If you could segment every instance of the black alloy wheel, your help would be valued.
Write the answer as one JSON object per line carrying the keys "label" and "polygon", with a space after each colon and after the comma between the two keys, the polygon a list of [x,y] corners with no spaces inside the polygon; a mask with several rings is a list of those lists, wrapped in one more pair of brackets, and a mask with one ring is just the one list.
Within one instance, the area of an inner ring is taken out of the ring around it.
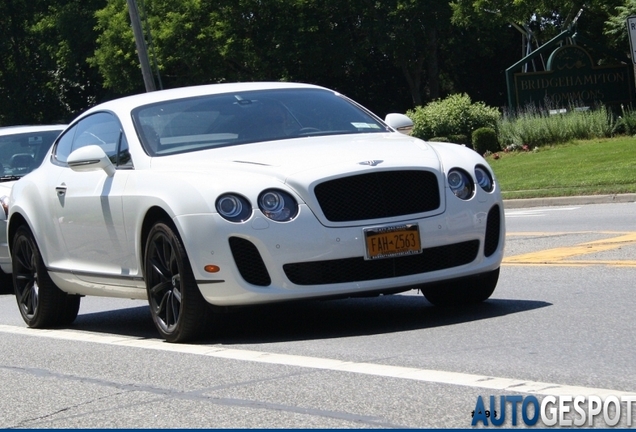
{"label": "black alloy wheel", "polygon": [[21,226],[15,233],[12,250],[12,260],[13,282],[18,307],[23,319],[28,326],[34,328],[46,328],[71,324],[77,316],[80,305],[80,297],[75,295],[69,295],[59,289],[51,279],[46,269],[36,242],[32,233],[27,226]]}
{"label": "black alloy wheel", "polygon": [[210,310],[197,285],[185,250],[179,237],[175,234],[175,230],[165,222],[158,222],[151,229],[146,243],[144,273],[149,303],[154,323],[161,336],[169,342],[184,342],[194,339],[199,336],[206,326]]}

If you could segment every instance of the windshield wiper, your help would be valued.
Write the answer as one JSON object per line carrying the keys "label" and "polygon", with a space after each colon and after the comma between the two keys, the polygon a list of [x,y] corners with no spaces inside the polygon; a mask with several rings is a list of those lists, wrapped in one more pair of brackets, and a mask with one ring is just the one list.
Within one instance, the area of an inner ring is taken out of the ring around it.
{"label": "windshield wiper", "polygon": [[21,178],[22,178],[22,176],[14,175],[6,175],[8,176],[4,176],[0,177],[0,182],[4,182],[17,180]]}

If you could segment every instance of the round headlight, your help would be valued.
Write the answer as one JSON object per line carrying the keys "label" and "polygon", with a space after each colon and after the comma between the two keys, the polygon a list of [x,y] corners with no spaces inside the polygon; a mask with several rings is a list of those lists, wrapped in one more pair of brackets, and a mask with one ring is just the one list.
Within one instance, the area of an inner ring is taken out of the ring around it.
{"label": "round headlight", "polygon": [[232,222],[241,222],[247,220],[250,216],[252,211],[251,206],[247,200],[247,199],[235,194],[223,194],[216,201],[216,208],[219,214],[224,218]]}
{"label": "round headlight", "polygon": [[448,184],[454,195],[463,200],[467,200],[471,198],[473,194],[474,189],[474,185],[472,180],[470,176],[464,171],[459,169],[451,169],[448,174]]}
{"label": "round headlight", "polygon": [[288,221],[294,218],[298,212],[298,206],[296,200],[291,195],[286,192],[278,190],[271,189],[262,192],[258,198],[258,206],[265,216],[275,221]]}
{"label": "round headlight", "polygon": [[479,185],[483,190],[487,192],[491,192],[494,188],[494,183],[489,171],[484,167],[478,165],[475,168],[475,177]]}
{"label": "round headlight", "polygon": [[270,213],[278,213],[283,209],[285,204],[284,199],[280,193],[273,191],[270,191],[263,193],[259,201],[263,210],[264,211]]}

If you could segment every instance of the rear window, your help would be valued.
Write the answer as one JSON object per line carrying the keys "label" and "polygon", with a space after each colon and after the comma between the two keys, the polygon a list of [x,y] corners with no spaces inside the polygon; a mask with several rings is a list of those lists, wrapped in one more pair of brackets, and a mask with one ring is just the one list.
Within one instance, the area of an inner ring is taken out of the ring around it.
{"label": "rear window", "polygon": [[30,172],[41,164],[46,154],[54,141],[60,133],[62,129],[51,131],[24,133],[0,136],[0,176],[22,176]]}

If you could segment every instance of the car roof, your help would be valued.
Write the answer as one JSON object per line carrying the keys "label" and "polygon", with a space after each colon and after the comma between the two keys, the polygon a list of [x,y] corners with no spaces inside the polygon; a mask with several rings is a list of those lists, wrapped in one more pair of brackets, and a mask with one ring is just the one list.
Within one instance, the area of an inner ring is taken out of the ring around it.
{"label": "car roof", "polygon": [[164,101],[183,98],[226,93],[258,90],[304,88],[308,88],[330,90],[323,87],[311,84],[284,82],[244,82],[242,83],[227,83],[192,86],[153,91],[120,98],[105,102],[93,107],[85,112],[84,115],[95,111],[104,110],[131,110],[138,106]]}
{"label": "car roof", "polygon": [[0,127],[0,136],[17,135],[17,134],[39,132],[57,131],[61,131],[65,129],[67,125],[63,124],[57,124],[53,125],[20,125]]}

